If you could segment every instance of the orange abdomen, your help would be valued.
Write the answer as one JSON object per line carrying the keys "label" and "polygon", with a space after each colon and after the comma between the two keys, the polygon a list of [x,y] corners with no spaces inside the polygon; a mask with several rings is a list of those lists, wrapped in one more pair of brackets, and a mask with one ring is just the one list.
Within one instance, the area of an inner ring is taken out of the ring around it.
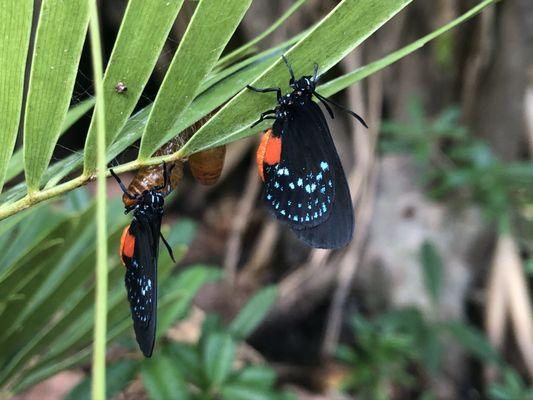
{"label": "orange abdomen", "polygon": [[135,237],[129,233],[130,224],[124,228],[121,238],[120,248],[119,253],[122,264],[126,265],[125,261],[125,257],[129,258],[133,258],[135,246]]}
{"label": "orange abdomen", "polygon": [[265,162],[268,165],[274,165],[279,163],[281,158],[281,154],[282,142],[281,137],[276,137],[272,135],[272,129],[268,129],[263,135],[256,154],[256,159],[258,170],[259,175],[264,182],[263,166]]}

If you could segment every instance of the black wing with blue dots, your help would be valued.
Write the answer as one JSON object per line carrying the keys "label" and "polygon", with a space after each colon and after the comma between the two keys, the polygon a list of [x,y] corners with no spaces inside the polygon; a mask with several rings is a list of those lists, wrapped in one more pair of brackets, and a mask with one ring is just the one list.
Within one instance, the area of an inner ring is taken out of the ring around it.
{"label": "black wing with blue dots", "polygon": [[276,137],[281,137],[281,154],[279,163],[271,165],[265,164],[263,172],[265,184],[264,199],[275,216],[289,225],[298,237],[310,246],[318,248],[337,248],[345,246],[352,239],[354,227],[353,209],[347,181],[322,110],[315,102],[309,101],[301,105],[294,105],[290,111],[290,118],[278,119],[273,123],[272,134]]}
{"label": "black wing with blue dots", "polygon": [[123,254],[122,258],[126,267],[125,284],[133,322],[136,339],[143,354],[147,357],[151,357],[155,341],[157,317],[157,268],[160,230],[162,214],[158,213],[151,215],[136,213],[128,229],[129,234],[134,238],[133,254],[131,259]]}

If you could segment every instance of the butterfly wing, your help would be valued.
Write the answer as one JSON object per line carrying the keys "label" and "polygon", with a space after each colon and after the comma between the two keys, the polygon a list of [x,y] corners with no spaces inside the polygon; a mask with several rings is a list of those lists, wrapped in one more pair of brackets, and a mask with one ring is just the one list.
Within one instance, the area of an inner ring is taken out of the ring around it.
{"label": "butterfly wing", "polygon": [[282,146],[280,162],[273,165],[265,164],[263,168],[265,181],[265,200],[277,218],[287,223],[299,238],[311,246],[319,248],[336,248],[345,246],[353,237],[354,219],[350,193],[343,170],[322,110],[316,103],[311,101],[295,107],[291,110],[289,118],[276,120],[273,126],[274,135],[282,137]]}
{"label": "butterfly wing", "polygon": [[146,357],[151,357],[155,341],[157,301],[157,270],[159,239],[162,213],[148,214],[136,213],[129,228],[129,235],[133,236],[135,240],[132,258],[122,256],[126,266],[125,284],[137,341],[141,350]]}

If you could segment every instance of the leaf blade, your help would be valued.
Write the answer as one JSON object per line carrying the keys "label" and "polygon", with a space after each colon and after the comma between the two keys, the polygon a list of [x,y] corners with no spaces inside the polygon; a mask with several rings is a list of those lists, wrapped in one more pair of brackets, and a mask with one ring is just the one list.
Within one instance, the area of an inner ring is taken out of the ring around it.
{"label": "leaf blade", "polygon": [[146,159],[152,154],[164,143],[163,138],[165,134],[180,117],[183,112],[192,101],[201,84],[216,63],[225,47],[251,3],[251,0],[226,0],[222,8],[218,2],[201,0],[182,39],[152,107],[148,122],[142,137],[139,153],[139,159]]}
{"label": "leaf blade", "polygon": [[0,131],[0,193],[3,186],[8,166],[16,141],[22,105],[24,86],[24,77],[26,66],[26,60],[29,44],[33,11],[33,0],[11,0],[0,3],[0,36],[2,40],[0,44],[0,71],[2,71],[2,81],[0,85]]}
{"label": "leaf blade", "polygon": [[29,194],[39,189],[41,178],[50,160],[61,129],[62,124],[68,109],[88,24],[89,16],[88,0],[71,0],[67,2],[55,0],[43,0],[37,30],[30,77],[24,124],[24,161],[26,178]]}
{"label": "leaf blade", "polygon": [[276,300],[278,292],[276,286],[271,286],[263,289],[256,294],[252,298],[238,314],[234,319],[229,326],[230,332],[240,339],[244,339],[250,335],[256,328],[267,314],[270,309]]}
{"label": "leaf blade", "polygon": [[[114,111],[106,113],[106,142],[108,146],[114,141],[126,123],[141,95],[160,54],[173,23],[183,3],[183,0],[130,0],[104,77],[104,101],[108,110]],[[96,131],[95,120],[93,116],[85,145],[84,168],[86,173],[94,171],[96,160],[95,154],[96,140]],[[127,88],[127,92],[119,93],[114,88],[119,82],[123,82]]]}

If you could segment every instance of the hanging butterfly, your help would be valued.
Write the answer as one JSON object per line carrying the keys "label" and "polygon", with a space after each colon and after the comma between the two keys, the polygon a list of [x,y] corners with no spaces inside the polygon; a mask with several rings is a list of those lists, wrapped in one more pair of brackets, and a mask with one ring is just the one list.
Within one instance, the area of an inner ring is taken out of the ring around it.
{"label": "hanging butterfly", "polygon": [[247,85],[248,89],[259,93],[273,92],[277,94],[278,105],[274,109],[263,112],[252,128],[261,122],[268,119],[274,120],[273,126],[264,133],[257,151],[257,163],[260,176],[264,183],[264,199],[276,218],[286,223],[301,240],[313,247],[330,249],[343,247],[351,241],[354,228],[354,215],[349,187],[323,112],[313,99],[314,95],[324,106],[333,119],[333,111],[328,103],[335,105],[353,116],[366,127],[366,123],[360,116],[316,92],[318,65],[315,63],[313,76],[304,76],[297,80],[286,57],[282,56],[290,74],[289,84],[293,91],[283,96],[280,88],[268,88],[260,89]]}
{"label": "hanging butterfly", "polygon": [[117,175],[110,169],[111,174],[117,181],[124,193],[125,213],[133,212],[132,222],[124,230],[121,238],[120,253],[121,260],[126,268],[125,284],[137,342],[145,357],[151,357],[155,341],[157,312],[157,268],[159,248],[159,237],[163,241],[173,261],[175,262],[171,247],[162,235],[160,231],[163,212],[164,198],[171,190],[171,175],[174,164],[168,169],[164,162],[162,170],[163,184],[157,184],[161,174],[155,174],[152,170],[151,179],[147,179],[137,182],[133,192],[128,190]]}

